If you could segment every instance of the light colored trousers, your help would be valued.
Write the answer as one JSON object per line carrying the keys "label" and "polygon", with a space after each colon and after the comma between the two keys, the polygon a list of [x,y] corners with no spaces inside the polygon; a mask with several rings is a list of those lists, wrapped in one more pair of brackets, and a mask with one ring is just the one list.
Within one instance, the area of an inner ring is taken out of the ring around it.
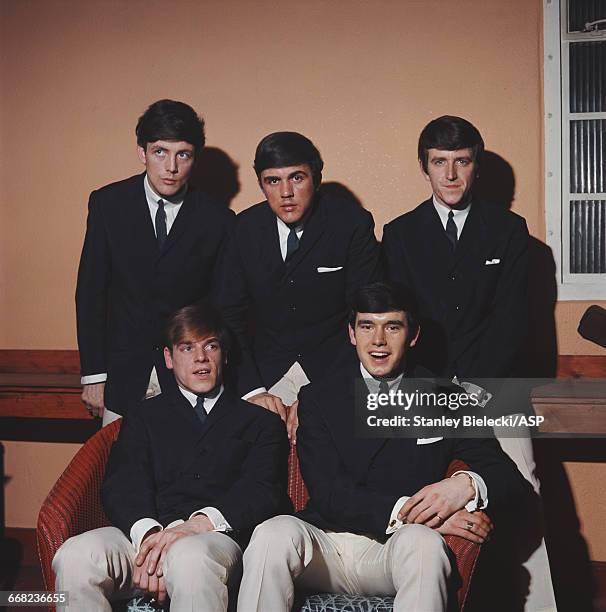
{"label": "light colored trousers", "polygon": [[290,612],[294,599],[295,588],[310,591],[370,595],[395,596],[395,612],[439,612],[446,609],[448,578],[452,570],[446,543],[439,533],[422,525],[405,525],[383,544],[363,535],[326,532],[295,517],[283,515],[272,518],[257,527],[244,554],[244,572],[238,600],[238,612]]}
{"label": "light colored trousers", "polygon": [[[56,575],[56,591],[69,591],[69,612],[111,612],[111,601],[129,598],[141,593],[133,587],[132,580],[134,566],[135,550],[129,539],[116,527],[105,527],[90,531],[68,539],[58,550],[53,560],[53,569]],[[236,583],[240,573],[242,552],[237,543],[224,533],[210,532],[203,534],[184,537],[174,542],[169,549],[164,562],[164,573],[166,589],[171,601],[170,610],[180,612],[219,612],[227,610],[228,598],[228,579]]]}
{"label": "light colored trousers", "polygon": [[[524,608],[525,612],[557,612],[557,609],[551,576],[549,561],[544,538],[541,532],[539,545],[523,563],[524,568],[528,571],[530,579],[529,589]],[[516,438],[499,436],[499,429],[495,427],[495,434],[504,452],[514,461],[522,475],[533,487],[536,494],[540,496],[540,483],[537,476],[531,437],[522,437]],[[538,521],[539,526],[543,523],[541,515]]]}

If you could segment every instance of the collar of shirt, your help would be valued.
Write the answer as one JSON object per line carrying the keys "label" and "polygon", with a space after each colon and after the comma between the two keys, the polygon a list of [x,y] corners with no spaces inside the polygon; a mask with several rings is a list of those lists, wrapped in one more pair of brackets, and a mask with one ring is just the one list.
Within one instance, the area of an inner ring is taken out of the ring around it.
{"label": "collar of shirt", "polygon": [[360,361],[360,371],[370,393],[378,393],[381,381],[383,380],[387,382],[389,391],[397,390],[403,378],[403,372],[394,378],[388,378],[378,379],[372,376],[366,369]]}
{"label": "collar of shirt", "polygon": [[[276,216],[279,239],[280,249],[283,261],[286,259],[287,248],[287,244],[288,236],[292,228],[283,222],[280,218]],[[294,228],[298,238],[300,240],[304,229],[304,225],[305,224],[301,223]]]}
{"label": "collar of shirt", "polygon": [[153,225],[155,231],[155,216],[158,209],[158,203],[161,199],[164,203],[164,208],[166,215],[167,232],[168,234],[183,203],[187,189],[187,185],[180,192],[170,199],[170,200],[157,194],[153,189],[146,173],[144,180],[144,189]]}
{"label": "collar of shirt", "polygon": [[438,201],[435,195],[433,195],[433,204],[439,217],[445,231],[449,213],[451,210],[454,214],[453,219],[457,228],[457,235],[460,239],[461,234],[471,206],[471,202],[463,209],[452,209]]}
{"label": "collar of shirt", "polygon": [[[224,390],[224,386],[220,385],[218,389],[213,396],[204,396],[204,405],[205,411],[209,414],[216,403],[222,394]],[[189,402],[194,408],[197,402],[198,396],[190,391],[179,386],[179,389],[183,395]]]}

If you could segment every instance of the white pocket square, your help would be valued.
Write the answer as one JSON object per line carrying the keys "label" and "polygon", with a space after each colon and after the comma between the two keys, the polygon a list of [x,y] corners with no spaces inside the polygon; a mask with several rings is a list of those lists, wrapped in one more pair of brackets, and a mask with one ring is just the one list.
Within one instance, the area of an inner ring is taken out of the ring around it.
{"label": "white pocket square", "polygon": [[444,439],[442,438],[444,437],[436,437],[432,438],[421,438],[417,439],[417,445],[422,445],[429,444],[437,442]]}
{"label": "white pocket square", "polygon": [[485,265],[494,265],[499,264],[501,260],[498,258],[493,258],[495,259],[487,260],[485,261]]}
{"label": "white pocket square", "polygon": [[317,270],[318,273],[324,273],[338,271],[343,269],[343,265],[338,267],[318,267]]}

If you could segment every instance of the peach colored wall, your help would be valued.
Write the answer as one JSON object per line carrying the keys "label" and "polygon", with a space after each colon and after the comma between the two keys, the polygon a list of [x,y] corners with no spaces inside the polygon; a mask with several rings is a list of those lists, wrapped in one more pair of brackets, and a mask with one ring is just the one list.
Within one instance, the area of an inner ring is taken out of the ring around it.
{"label": "peach colored wall", "polygon": [[[73,295],[89,190],[139,171],[133,132],[137,117],[155,98],[170,97],[190,102],[206,118],[208,143],[225,151],[239,167],[241,190],[232,203],[237,211],[260,199],[251,163],[255,145],[266,132],[290,128],[309,135],[321,150],[326,163],[325,179],[344,183],[374,213],[379,237],[383,223],[416,205],[429,191],[417,168],[415,152],[417,135],[427,120],[445,113],[464,115],[480,127],[488,148],[510,162],[515,174],[516,190],[513,209],[526,217],[531,233],[542,241],[545,233],[542,178],[542,4],[540,0],[460,0],[456,3],[439,0],[368,0],[287,2],[234,0],[121,0],[24,0],[0,3],[0,134],[3,142],[0,170],[2,222],[0,226],[0,348],[76,349]],[[35,485],[48,488],[73,451],[72,446],[8,444],[7,465],[12,479],[7,486],[7,525],[33,526],[40,497],[28,494],[34,447],[37,467],[44,466]],[[574,330],[585,303],[559,303],[556,312],[560,353],[597,353],[600,349],[580,339]],[[606,560],[604,538],[597,554]]]}

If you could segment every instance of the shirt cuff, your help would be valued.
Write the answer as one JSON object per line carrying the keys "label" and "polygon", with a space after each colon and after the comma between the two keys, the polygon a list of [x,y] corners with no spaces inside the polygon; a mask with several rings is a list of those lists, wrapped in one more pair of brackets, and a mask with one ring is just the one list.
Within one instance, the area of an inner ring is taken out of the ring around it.
{"label": "shirt cuff", "polygon": [[242,396],[241,400],[247,400],[252,397],[258,394],[263,393],[267,393],[267,389],[264,387],[260,387],[258,388],[253,390],[249,392]]}
{"label": "shirt cuff", "polygon": [[130,532],[130,538],[137,554],[139,552],[140,546],[146,534],[152,529],[162,530],[163,528],[161,524],[154,519],[148,518],[143,518],[136,521],[132,526]]}
{"label": "shirt cuff", "polygon": [[233,530],[231,526],[220,511],[213,507],[205,507],[201,509],[194,512],[190,515],[189,519],[191,519],[197,515],[202,514],[206,515],[208,517],[214,528],[214,531],[221,532],[225,532]]}
{"label": "shirt cuff", "polygon": [[471,479],[472,484],[475,490],[474,498],[465,505],[465,509],[469,512],[473,512],[477,510],[481,510],[486,508],[488,504],[488,496],[487,487],[484,481],[480,475],[471,471],[460,470],[454,473],[451,477],[453,477],[461,473],[467,474]]}
{"label": "shirt cuff", "polygon": [[107,380],[107,373],[101,373],[99,374],[95,374],[91,375],[81,376],[81,384],[86,385],[104,382]]}
{"label": "shirt cuff", "polygon": [[398,513],[402,507],[409,498],[409,496],[401,496],[396,502],[392,510],[387,528],[385,532],[388,535],[393,533],[403,525],[403,522],[397,518]]}

